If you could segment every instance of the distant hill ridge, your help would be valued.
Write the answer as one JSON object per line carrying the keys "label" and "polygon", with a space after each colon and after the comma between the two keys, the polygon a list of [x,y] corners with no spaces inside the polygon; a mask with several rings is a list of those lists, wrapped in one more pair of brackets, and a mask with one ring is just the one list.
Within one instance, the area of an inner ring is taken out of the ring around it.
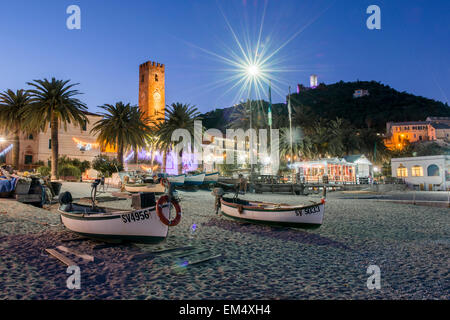
{"label": "distant hill ridge", "polygon": [[[315,89],[306,88],[299,93],[291,94],[291,101],[293,106],[303,107],[316,116],[331,120],[337,117],[347,119],[357,128],[365,128],[370,127],[384,132],[387,122],[418,121],[425,120],[428,116],[441,117],[450,117],[450,109],[448,105],[438,101],[404,92],[400,92],[388,86],[375,81],[365,81],[345,82],[341,81],[337,83],[327,85],[322,83]],[[202,115],[204,125],[208,128],[215,128],[224,129],[231,120],[231,116],[235,107],[229,107],[208,112]],[[353,98],[353,93],[359,89],[369,90],[369,95],[357,98]],[[282,108],[277,112],[287,116],[287,108],[285,104],[274,104],[272,109]],[[265,109],[268,103],[264,101]]]}

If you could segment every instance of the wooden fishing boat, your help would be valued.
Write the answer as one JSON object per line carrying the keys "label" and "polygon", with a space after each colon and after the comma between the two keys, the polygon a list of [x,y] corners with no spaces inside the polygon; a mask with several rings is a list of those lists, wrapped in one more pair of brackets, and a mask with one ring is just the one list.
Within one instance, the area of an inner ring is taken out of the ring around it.
{"label": "wooden fishing boat", "polygon": [[133,193],[142,192],[152,192],[157,193],[159,194],[164,193],[165,189],[161,184],[126,184],[124,187],[126,191]]}
{"label": "wooden fishing boat", "polygon": [[324,195],[320,202],[299,206],[266,202],[250,201],[239,199],[235,196],[234,198],[224,198],[215,191],[216,199],[216,213],[218,212],[219,206],[223,215],[229,218],[252,223],[282,226],[300,228],[316,228],[322,226],[325,208],[325,189]]}
{"label": "wooden fishing boat", "polygon": [[206,173],[204,179],[204,184],[214,184],[218,182],[219,176],[219,172],[214,172],[210,173]]}
{"label": "wooden fishing boat", "polygon": [[186,175],[182,174],[181,175],[167,176],[168,181],[173,185],[176,186],[180,186],[184,184],[185,182],[185,176]]}
{"label": "wooden fishing boat", "polygon": [[205,178],[205,173],[201,173],[197,174],[187,175],[185,177],[184,184],[187,185],[202,185]]}
{"label": "wooden fishing boat", "polygon": [[[155,206],[139,210],[122,211],[105,208],[98,208],[93,211],[91,206],[76,204],[72,204],[72,206],[66,205],[61,206],[58,211],[61,215],[61,220],[66,228],[80,235],[109,241],[113,240],[137,242],[148,243],[157,243],[162,241],[167,237],[168,231],[168,226],[163,224],[157,216]],[[163,210],[165,216],[168,218],[168,205]]]}
{"label": "wooden fishing boat", "polygon": [[[66,228],[80,235],[106,241],[121,242],[126,241],[144,243],[157,243],[162,241],[168,236],[168,227],[177,225],[181,218],[181,209],[176,200],[172,198],[170,187],[169,194],[162,196],[156,203],[154,193],[143,193],[135,195],[133,199],[134,209],[130,210],[122,210],[100,207],[95,206],[95,189],[93,199],[93,206],[72,203],[72,198],[69,192],[64,192],[60,197],[60,206],[58,210],[60,214],[62,222]],[[176,219],[170,220],[170,208],[173,204],[176,210]]]}

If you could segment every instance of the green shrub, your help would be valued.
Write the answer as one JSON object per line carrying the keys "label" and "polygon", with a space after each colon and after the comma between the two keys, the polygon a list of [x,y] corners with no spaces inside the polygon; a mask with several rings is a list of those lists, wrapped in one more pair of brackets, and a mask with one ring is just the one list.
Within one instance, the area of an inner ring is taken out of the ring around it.
{"label": "green shrub", "polygon": [[81,177],[81,173],[80,169],[73,165],[69,164],[66,164],[58,168],[58,175],[61,177],[75,177],[79,179]]}
{"label": "green shrub", "polygon": [[123,170],[123,166],[119,164],[118,160],[115,158],[111,158],[105,155],[100,155],[96,157],[95,157],[93,161],[92,162],[92,168],[102,173],[105,177],[109,177],[114,172],[121,171]]}
{"label": "green shrub", "polygon": [[67,165],[71,165],[76,167],[81,171],[79,172],[83,173],[87,170],[90,169],[91,165],[89,161],[80,161],[79,159],[75,158],[73,159],[69,158],[65,155],[62,156],[58,158],[58,167],[63,167]]}
{"label": "green shrub", "polygon": [[40,175],[44,177],[45,176],[49,176],[51,172],[51,168],[47,166],[42,166],[38,167],[37,171]]}

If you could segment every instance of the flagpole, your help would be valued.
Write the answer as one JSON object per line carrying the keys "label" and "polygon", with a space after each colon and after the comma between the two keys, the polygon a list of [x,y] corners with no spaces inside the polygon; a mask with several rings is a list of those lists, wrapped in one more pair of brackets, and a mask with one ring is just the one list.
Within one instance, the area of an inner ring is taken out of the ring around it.
{"label": "flagpole", "polygon": [[250,137],[249,150],[250,148],[249,158],[251,171],[250,172],[250,182],[252,182],[253,178],[253,137],[252,124],[253,126],[252,119],[252,105],[249,97],[248,101],[248,105],[250,112],[250,122],[249,127]]}
{"label": "flagpole", "polygon": [[[272,106],[271,89],[271,80],[269,80],[269,102],[268,115],[269,131],[269,138],[272,143]],[[270,171],[273,176],[273,168],[274,167],[270,166]],[[271,147],[272,149],[272,146]]]}
{"label": "flagpole", "polygon": [[291,105],[291,97],[290,99],[291,93],[291,88],[289,85],[288,107],[289,117],[289,121],[290,139],[290,147],[291,163],[292,165],[293,159],[293,145],[292,128],[292,122]]}
{"label": "flagpole", "polygon": [[293,146],[292,127],[292,121],[291,102],[291,88],[289,85],[288,107],[289,119],[289,125],[290,143],[290,153],[291,171],[291,181],[292,185],[294,181],[293,178],[292,172],[293,156]]}

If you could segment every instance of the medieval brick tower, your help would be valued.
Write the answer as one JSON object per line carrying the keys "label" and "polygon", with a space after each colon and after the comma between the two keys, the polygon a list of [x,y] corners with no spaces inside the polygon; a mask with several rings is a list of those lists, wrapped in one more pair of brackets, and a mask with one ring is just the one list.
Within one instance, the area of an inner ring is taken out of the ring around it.
{"label": "medieval brick tower", "polygon": [[148,118],[160,118],[164,117],[165,103],[165,68],[163,64],[147,61],[139,66],[139,108]]}

